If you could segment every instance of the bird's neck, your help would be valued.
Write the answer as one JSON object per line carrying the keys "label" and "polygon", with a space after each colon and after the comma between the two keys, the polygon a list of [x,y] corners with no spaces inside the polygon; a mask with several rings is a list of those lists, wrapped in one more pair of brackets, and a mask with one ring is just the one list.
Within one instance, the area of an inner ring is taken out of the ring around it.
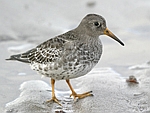
{"label": "bird's neck", "polygon": [[94,41],[95,43],[95,41],[99,41],[99,36],[94,36],[88,33],[83,29],[81,29],[77,28],[72,31],[76,34],[77,34],[79,35],[75,37],[78,37],[78,39],[80,42],[91,43]]}

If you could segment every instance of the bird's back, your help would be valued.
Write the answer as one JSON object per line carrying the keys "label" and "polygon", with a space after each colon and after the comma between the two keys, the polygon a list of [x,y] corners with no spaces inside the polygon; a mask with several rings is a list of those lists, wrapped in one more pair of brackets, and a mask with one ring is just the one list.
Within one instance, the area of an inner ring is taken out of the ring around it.
{"label": "bird's back", "polygon": [[[16,60],[27,63],[30,63],[32,69],[37,71],[41,74],[45,76],[50,77],[54,79],[66,79],[75,78],[84,75],[90,71],[98,62],[100,58],[102,50],[102,46],[100,40],[97,38],[93,40],[93,37],[83,37],[81,38],[85,38],[90,40],[85,41],[80,40],[80,36],[74,35],[78,33],[71,31],[64,34],[58,36],[54,38],[48,40],[36,47],[24,53],[16,55],[12,55],[9,60]],[[93,41],[91,41],[92,38]]]}

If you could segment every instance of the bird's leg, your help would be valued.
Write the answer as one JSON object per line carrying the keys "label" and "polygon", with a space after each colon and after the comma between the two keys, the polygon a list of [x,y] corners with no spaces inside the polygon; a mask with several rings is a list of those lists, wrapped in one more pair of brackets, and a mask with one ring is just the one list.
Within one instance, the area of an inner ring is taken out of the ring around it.
{"label": "bird's leg", "polygon": [[69,87],[72,92],[72,95],[71,93],[70,97],[73,96],[75,100],[78,96],[79,99],[89,96],[93,96],[93,94],[90,94],[93,92],[91,91],[81,94],[77,94],[72,87],[69,80],[66,80],[67,83]]}
{"label": "bird's leg", "polygon": [[60,105],[61,105],[55,95],[54,87],[55,83],[55,80],[53,79],[51,79],[51,83],[52,91],[52,98],[46,102],[48,102],[53,101],[59,104]]}

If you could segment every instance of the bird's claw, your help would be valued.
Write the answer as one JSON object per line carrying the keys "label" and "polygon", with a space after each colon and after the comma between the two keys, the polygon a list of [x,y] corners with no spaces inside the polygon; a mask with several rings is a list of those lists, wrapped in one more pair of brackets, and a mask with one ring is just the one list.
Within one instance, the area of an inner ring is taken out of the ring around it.
{"label": "bird's claw", "polygon": [[62,106],[59,102],[59,101],[56,97],[52,97],[51,99],[46,101],[47,103],[52,101],[60,105],[61,106]]}
{"label": "bird's claw", "polygon": [[76,98],[80,99],[84,98],[88,96],[94,96],[92,93],[91,95],[92,91],[90,91],[82,94],[78,94],[74,92],[70,95],[70,97],[73,96],[75,101]]}

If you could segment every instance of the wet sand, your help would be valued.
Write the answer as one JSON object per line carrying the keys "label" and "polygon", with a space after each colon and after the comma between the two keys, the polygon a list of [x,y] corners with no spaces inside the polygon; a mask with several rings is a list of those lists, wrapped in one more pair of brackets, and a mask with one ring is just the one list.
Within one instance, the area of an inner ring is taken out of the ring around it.
{"label": "wet sand", "polygon": [[62,113],[62,112],[67,113],[146,113],[150,112],[150,90],[149,92],[150,84],[150,76],[149,78],[150,70],[150,64],[149,64],[147,69],[143,67],[143,70],[137,73],[136,74],[135,76],[138,82],[139,83],[130,82],[126,82],[126,79],[120,76],[120,75],[110,68],[99,68],[95,69],[87,75],[83,77],[76,79],[73,80],[77,82],[76,87],[77,85],[77,87],[76,91],[79,93],[88,91],[92,90],[94,96],[89,97],[82,99],[74,101],[72,98],[69,98],[69,91],[60,91],[56,90],[56,95],[60,101],[61,105],[63,106],[59,106],[58,104],[52,102],[48,103],[47,104],[46,100],[50,99],[51,91],[51,87],[46,83],[40,80],[36,80],[28,81],[24,82],[20,87],[21,92],[19,97],[13,101],[7,104],[6,105],[6,113],[59,113],[57,112]]}
{"label": "wet sand", "polygon": [[[150,8],[150,2],[137,0],[129,1],[111,1],[107,0],[103,1],[95,0],[97,1],[90,1],[84,0],[78,4],[74,1],[67,1],[62,4],[58,0],[54,1],[43,1],[29,0],[25,1],[15,0],[13,3],[8,0],[1,0],[0,7],[0,20],[1,24],[0,29],[0,69],[0,90],[1,88],[0,97],[0,113],[12,109],[23,111],[15,107],[16,103],[9,106],[5,107],[6,104],[11,102],[17,98],[19,98],[20,93],[19,88],[22,83],[32,80],[41,80],[45,83],[49,84],[49,78],[41,78],[36,72],[32,71],[28,65],[17,62],[7,62],[4,60],[12,54],[23,52],[52,37],[76,27],[82,18],[88,13],[92,12],[103,15],[107,21],[108,28],[112,31],[125,43],[125,47],[121,47],[118,43],[105,36],[100,37],[104,46],[102,58],[96,68],[95,74],[89,74],[81,78],[71,80],[73,85],[77,90],[79,92],[93,90],[94,97],[89,97],[72,104],[73,112],[81,113],[90,111],[94,113],[98,112],[105,113],[117,112],[130,113],[149,113],[150,102],[148,101],[150,96],[148,91],[149,85],[149,68],[135,68],[127,69],[131,66],[141,64],[149,61],[150,51],[149,39],[150,33],[149,31],[150,27],[150,16],[149,12]],[[56,90],[61,91],[59,95],[63,97],[69,96],[68,87],[64,81],[59,81],[56,85]],[[140,82],[134,86],[129,86],[125,79],[134,74]],[[38,103],[38,107],[42,110],[52,110],[54,113],[55,104],[45,105],[40,106]],[[36,99],[38,100],[45,100],[50,97],[50,92],[42,92],[43,96]],[[102,71],[106,67],[116,72],[106,73]],[[36,110],[36,106],[35,109],[30,109],[31,111]],[[121,94],[118,89],[122,90]],[[80,84],[77,86],[78,80]],[[96,77],[100,75],[102,77]],[[32,106],[36,104],[30,104]],[[15,111],[11,113],[16,113]],[[94,80],[94,84],[92,84]],[[106,85],[102,84],[106,83]]]}

